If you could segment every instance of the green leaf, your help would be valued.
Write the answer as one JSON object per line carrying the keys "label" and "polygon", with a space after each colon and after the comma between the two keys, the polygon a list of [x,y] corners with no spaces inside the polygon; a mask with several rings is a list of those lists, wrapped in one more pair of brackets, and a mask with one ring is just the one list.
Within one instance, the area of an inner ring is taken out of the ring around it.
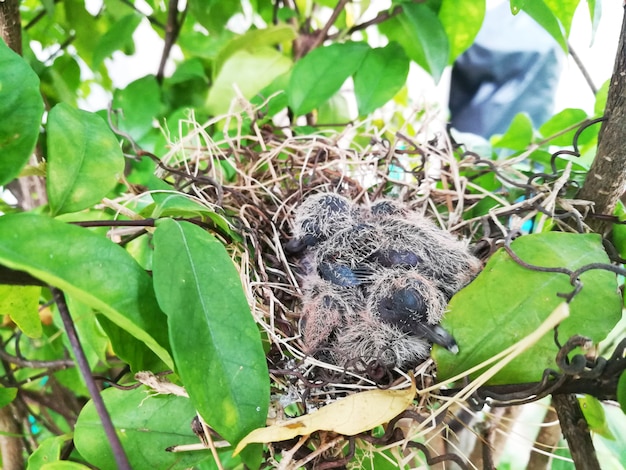
{"label": "green leaf", "polygon": [[340,92],[338,92],[320,106],[318,109],[316,122],[318,126],[330,125],[335,126],[340,123],[345,123],[350,122],[351,118],[350,113],[350,109],[347,98]]}
{"label": "green leaf", "polygon": [[542,26],[557,42],[561,47],[565,53],[568,53],[568,48],[567,41],[564,29],[556,15],[548,6],[544,0],[532,0],[523,2],[521,9],[524,11]]}
{"label": "green leaf", "polygon": [[25,335],[31,338],[40,338],[43,332],[38,309],[39,305],[39,298],[41,291],[41,287],[35,286],[18,286],[0,285],[0,315],[9,315]]}
{"label": "green leaf", "polygon": [[[21,213],[0,217],[0,263],[13,269],[25,271],[37,278],[61,289],[71,296],[100,312],[147,346],[172,369],[174,365],[168,352],[168,341],[165,329],[166,319],[157,305],[150,276],[142,269],[126,251],[106,238],[92,233],[84,228],[63,223],[50,218],[30,213]],[[142,366],[141,355],[130,365],[138,368]]]}
{"label": "green leaf", "polygon": [[626,373],[622,372],[619,378],[617,388],[617,400],[620,405],[621,410],[626,414]]}
{"label": "green leaf", "polygon": [[[555,115],[540,127],[538,132],[545,138],[561,134],[550,140],[550,145],[565,146],[572,146],[574,136],[580,124],[588,118],[586,112],[580,109],[569,108],[563,110]],[[577,127],[567,132],[561,133],[566,129],[573,126]],[[591,136],[591,133],[585,133],[581,135]],[[578,143],[583,143],[583,140]]]}
{"label": "green leaf", "polygon": [[94,70],[99,67],[93,64],[94,52],[100,43],[102,37],[107,31],[111,25],[104,17],[95,18],[87,11],[83,0],[65,0],[60,6],[64,11],[67,22],[68,33],[71,31],[75,33],[73,36],[72,46],[76,47],[79,56]]}
{"label": "green leaf", "polygon": [[[611,241],[618,252],[621,258],[626,258],[626,224],[617,224],[613,224],[611,235]],[[622,201],[618,200],[614,211],[614,215],[617,216],[620,222],[626,221],[626,207]]]}
{"label": "green leaf", "polygon": [[90,467],[87,466],[80,463],[69,461],[59,461],[45,464],[39,470],[90,470]]}
{"label": "green leaf", "polygon": [[[457,340],[461,352],[456,356],[441,348],[433,347],[433,354],[438,366],[438,378],[443,381],[488,359],[525,337],[537,328],[563,300],[556,293],[568,293],[573,290],[566,274],[533,271],[518,265],[505,251],[501,250],[494,254],[478,277],[467,287],[454,296],[449,305],[449,312],[441,323]],[[618,293],[615,274],[606,271],[590,270],[581,275],[583,288],[570,304],[570,317],[559,326],[559,339],[562,344],[571,336],[577,334],[587,336],[597,343],[604,338],[621,317],[621,299]],[[609,263],[599,235],[549,232],[520,237],[511,244],[516,254],[525,262],[540,266],[575,269],[590,263]],[[492,379],[492,384],[510,384],[539,381],[545,368],[555,368],[555,357],[558,349],[554,342],[553,335],[549,334],[513,361]]]}
{"label": "green leaf", "polygon": [[544,0],[547,6],[558,19],[562,25],[565,31],[565,37],[569,37],[572,22],[574,14],[581,0]]}
{"label": "green leaf", "polygon": [[[243,50],[237,51],[226,60],[215,80],[207,98],[207,107],[210,113],[217,115],[227,113],[233,100],[237,95],[234,88],[235,84],[245,98],[249,99],[272,82],[275,78],[289,70],[291,66],[291,60],[272,48],[262,48],[253,53]],[[255,73],[246,73],[253,70]]]}
{"label": "green leaf", "polygon": [[604,408],[601,402],[593,396],[585,394],[578,398],[579,405],[587,423],[589,430],[611,440],[615,440],[615,437],[610,430],[607,422]]}
{"label": "green leaf", "polygon": [[518,113],[513,119],[505,134],[499,138],[494,138],[492,144],[493,147],[511,149],[517,151],[525,150],[531,143],[533,136],[533,125],[529,116],[525,113]]}
{"label": "green leaf", "polygon": [[61,103],[54,107],[48,115],[48,144],[47,189],[50,208],[53,215],[68,212],[75,212],[86,208],[98,202],[110,191],[114,188],[124,168],[124,157],[117,140],[101,117],[95,114],[73,108],[67,104]]}
{"label": "green leaf", "polygon": [[208,30],[210,34],[218,35],[224,31],[227,21],[235,14],[241,10],[241,2],[235,1],[209,0],[189,0],[188,4],[190,13],[198,20],[198,22]]}
{"label": "green leaf", "polygon": [[348,77],[356,72],[370,49],[366,43],[349,42],[345,43],[338,43],[325,47],[316,48],[296,63],[293,69],[287,91],[289,105],[295,115],[304,115],[310,112],[332,97],[341,87]]}
{"label": "green leaf", "polygon": [[34,452],[30,456],[28,459],[28,470],[40,470],[45,465],[59,460],[62,445],[73,437],[68,434],[64,435],[50,437],[42,441]]}
{"label": "green leaf", "polygon": [[444,69],[447,65],[450,54],[450,47],[447,34],[439,18],[427,5],[411,3],[402,5],[403,13],[392,18],[379,25],[379,29],[392,41],[396,41],[402,45],[407,55],[425,70],[431,74],[434,80],[438,82]]}
{"label": "green leaf", "polygon": [[284,43],[292,41],[298,36],[292,25],[282,24],[277,25],[270,25],[263,29],[253,30],[247,31],[244,35],[237,36],[228,42],[220,51],[216,59],[215,64],[214,71],[217,76],[226,60],[238,51],[244,50],[253,53],[256,51],[275,46]]}
{"label": "green leaf", "polygon": [[[94,311],[87,305],[77,300],[72,296],[66,296],[68,307],[86,357],[89,364],[92,369],[100,362],[106,365],[107,361],[107,351],[109,344],[109,339],[98,322]],[[67,335],[63,335],[63,341],[68,351],[73,355],[73,352]],[[53,317],[59,329],[63,329],[60,317],[56,316]]]}
{"label": "green leaf", "polygon": [[41,79],[41,89],[43,93],[47,98],[49,105],[55,104],[59,102],[64,102],[72,105],[76,105],[78,94],[78,90],[81,83],[80,76],[80,67],[75,58],[69,55],[62,55],[55,60],[52,66],[48,68],[40,75]]}
{"label": "green leaf", "polygon": [[114,52],[128,48],[132,49],[134,45],[132,36],[142,19],[141,15],[137,13],[132,13],[113,23],[111,27],[100,39],[93,52],[93,56],[92,69],[98,69],[105,59],[111,56]]}
{"label": "green leaf", "polygon": [[206,422],[231,443],[235,444],[252,430],[265,424],[269,401],[269,377],[259,331],[251,314],[237,271],[223,245],[207,232],[192,224],[165,219],[158,222],[154,235],[155,252],[153,262],[153,272],[156,294],[159,303],[168,316],[168,327],[176,368],[194,405]]}
{"label": "green leaf", "polygon": [[265,107],[260,110],[265,115],[263,116],[271,117],[287,107],[288,103],[287,95],[285,91],[288,86],[290,76],[290,72],[287,72],[277,77],[267,86],[261,90],[251,99],[252,106],[260,106],[264,103],[266,103]]}
{"label": "green leaf", "polygon": [[608,92],[610,85],[611,80],[607,79],[602,85],[598,91],[595,98],[594,109],[594,115],[598,117],[603,116],[606,106],[608,96]]}
{"label": "green leaf", "polygon": [[587,0],[588,7],[591,21],[592,25],[591,38],[590,48],[593,45],[602,14],[602,0]]}
{"label": "green leaf", "polygon": [[0,187],[14,179],[25,165],[34,149],[39,133],[44,107],[39,88],[39,79],[26,62],[6,45],[4,41],[0,41]]}
{"label": "green leaf", "polygon": [[393,98],[398,91],[404,86],[409,72],[409,60],[399,44],[393,42],[382,48],[370,49],[354,76],[354,87],[359,114],[363,116],[372,112]]}
{"label": "green leaf", "polygon": [[0,386],[0,408],[6,406],[12,402],[17,396],[18,388]]}
{"label": "green leaf", "polygon": [[486,8],[486,0],[467,1],[463,0],[443,0],[438,15],[450,43],[450,49],[448,63],[452,64],[458,56],[471,46],[482,25],[484,19]]}
{"label": "green leaf", "polygon": [[137,142],[149,132],[153,129],[153,121],[159,114],[161,107],[161,91],[158,83],[156,79],[153,75],[148,75],[131,83],[123,90],[117,90],[114,95],[113,106],[115,110],[121,109],[121,113],[116,115],[115,122],[118,128],[127,133]]}
{"label": "green leaf", "polygon": [[182,84],[189,81],[198,80],[208,84],[208,79],[205,72],[202,60],[198,58],[192,58],[178,64],[177,67],[172,76],[167,78],[166,81],[169,85],[178,84]]}
{"label": "green leaf", "polygon": [[[172,395],[156,395],[144,386],[137,389],[127,391],[111,388],[103,391],[102,396],[117,433],[134,470],[177,469],[190,468],[212,456],[209,450],[175,453],[166,451],[170,446],[196,444],[200,442],[191,429],[191,421],[196,414],[190,399]],[[81,411],[76,423],[74,441],[77,449],[85,460],[101,470],[115,470],[116,466],[111,449],[92,401],[89,401]]]}

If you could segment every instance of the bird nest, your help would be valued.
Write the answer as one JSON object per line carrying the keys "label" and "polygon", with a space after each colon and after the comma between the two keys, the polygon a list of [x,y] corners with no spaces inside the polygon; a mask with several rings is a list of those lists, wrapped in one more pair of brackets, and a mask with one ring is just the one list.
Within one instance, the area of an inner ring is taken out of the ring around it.
{"label": "bird nest", "polygon": [[[303,279],[298,257],[290,256],[284,248],[295,232],[294,213],[306,198],[317,193],[338,193],[364,209],[384,198],[398,200],[415,213],[429,218],[440,228],[472,242],[474,253],[485,261],[512,231],[539,214],[553,212],[558,204],[557,194],[569,180],[569,173],[535,182],[526,199],[513,204],[505,196],[487,192],[475,180],[486,175],[495,175],[522,194],[528,178],[513,167],[521,158],[498,162],[488,161],[452,142],[444,128],[422,113],[406,120],[412,124],[396,130],[380,128],[368,120],[336,128],[277,127],[263,117],[261,108],[245,108],[200,125],[193,116],[179,124],[181,137],[169,136],[171,150],[158,161],[158,175],[174,182],[179,193],[214,209],[213,230],[223,241],[238,269],[253,315],[269,345],[268,362],[273,391],[271,417],[280,418],[302,414],[356,391],[399,386],[410,380],[406,372],[398,369],[375,375],[367,362],[341,366],[311,355],[303,341],[301,330]],[[450,459],[465,467],[464,460],[454,453],[432,452],[434,434],[446,440],[442,427],[454,432],[444,421],[444,414],[431,411],[442,404],[438,394],[423,394],[418,404],[409,408],[385,428],[359,434],[361,446],[355,452],[355,438],[322,433],[269,446],[272,454],[284,451],[281,463],[284,469],[316,463],[316,468],[343,467],[356,453],[362,457],[376,447],[386,451],[383,458],[406,462],[436,462]],[[436,372],[433,361],[428,358],[412,370],[418,389],[433,386]],[[498,208],[468,217],[486,199],[498,201]],[[568,206],[576,221],[581,221],[580,207]],[[556,219],[567,231],[571,221]],[[416,428],[423,438],[414,440]]]}

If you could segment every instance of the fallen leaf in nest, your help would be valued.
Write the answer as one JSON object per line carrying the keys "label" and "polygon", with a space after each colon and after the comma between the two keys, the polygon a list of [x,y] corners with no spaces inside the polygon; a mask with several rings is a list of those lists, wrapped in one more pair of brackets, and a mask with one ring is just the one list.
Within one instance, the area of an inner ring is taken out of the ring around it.
{"label": "fallen leaf in nest", "polygon": [[400,390],[372,390],[354,394],[330,404],[312,413],[267,427],[253,430],[237,445],[234,455],[238,454],[245,446],[251,443],[267,443],[288,440],[300,435],[307,435],[319,430],[330,431],[349,436],[364,432],[389,421],[401,413],[411,404],[416,392],[415,381],[412,377],[412,387]]}

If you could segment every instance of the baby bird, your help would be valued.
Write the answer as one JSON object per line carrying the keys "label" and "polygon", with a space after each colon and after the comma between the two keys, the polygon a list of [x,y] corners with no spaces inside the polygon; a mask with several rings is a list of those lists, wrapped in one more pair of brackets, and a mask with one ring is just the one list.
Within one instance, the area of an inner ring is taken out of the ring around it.
{"label": "baby bird", "polygon": [[428,220],[395,201],[383,200],[367,208],[355,207],[346,199],[333,194],[311,196],[296,210],[294,239],[287,244],[292,247],[291,252],[306,253],[307,274],[303,279],[303,339],[310,353],[323,350],[331,361],[344,367],[356,359],[377,363],[386,367],[408,369],[428,357],[432,343],[437,343],[456,353],[458,347],[453,337],[439,325],[447,303],[454,293],[471,281],[481,266],[463,244]]}
{"label": "baby bird", "polygon": [[349,226],[352,222],[353,216],[351,203],[345,198],[335,193],[321,193],[309,197],[302,203],[295,215],[295,224],[294,237],[284,246],[289,253],[299,253],[327,239],[333,232],[342,227]]}

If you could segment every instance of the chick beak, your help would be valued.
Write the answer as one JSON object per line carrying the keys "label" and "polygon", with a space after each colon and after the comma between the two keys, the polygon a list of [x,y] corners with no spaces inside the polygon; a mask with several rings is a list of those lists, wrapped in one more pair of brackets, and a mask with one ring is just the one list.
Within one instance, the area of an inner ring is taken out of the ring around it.
{"label": "chick beak", "polygon": [[433,343],[442,346],[455,355],[459,352],[459,348],[453,336],[440,325],[432,325],[422,322],[415,324],[416,334],[421,336]]}

